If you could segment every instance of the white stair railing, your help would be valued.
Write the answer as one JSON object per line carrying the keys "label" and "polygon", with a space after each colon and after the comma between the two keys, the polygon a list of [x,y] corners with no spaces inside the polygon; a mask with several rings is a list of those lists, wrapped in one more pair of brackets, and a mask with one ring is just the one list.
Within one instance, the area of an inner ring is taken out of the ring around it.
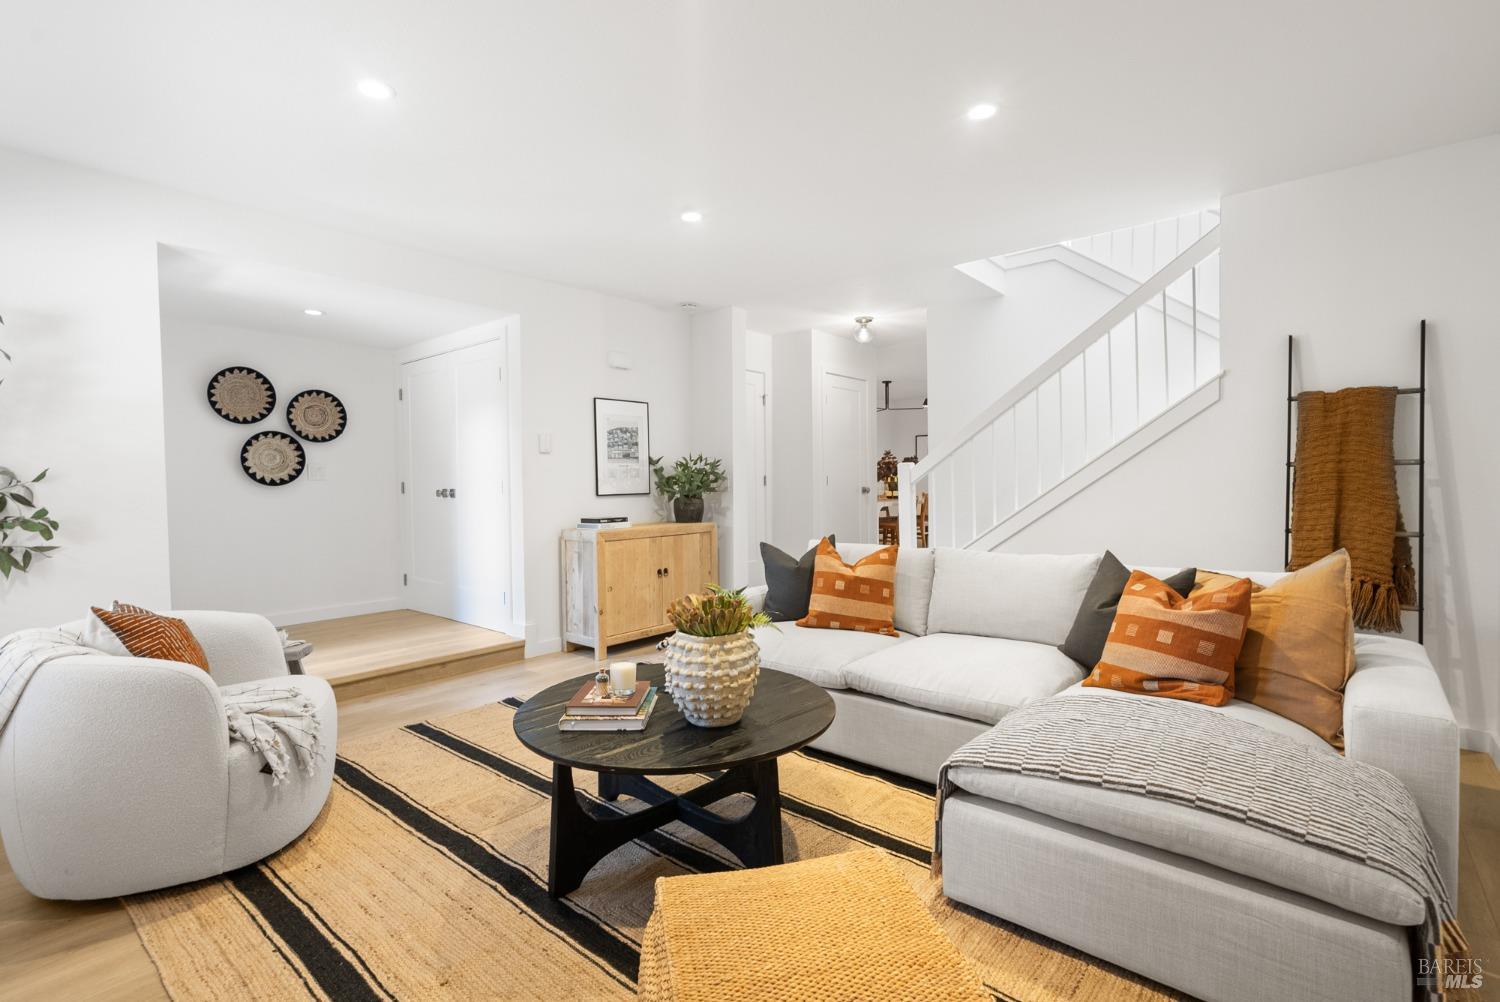
{"label": "white stair railing", "polygon": [[[1085,468],[1110,469],[1138,449],[1147,429],[1159,436],[1174,427],[1173,414],[1199,411],[1216,399],[1220,373],[1219,339],[1206,333],[1200,319],[1218,315],[1216,301],[1209,312],[1200,302],[1199,289],[1211,287],[1217,300],[1219,230],[1215,225],[968,423],[956,437],[918,463],[900,465],[898,504],[900,544],[917,546],[917,497],[929,494],[927,545],[990,548],[1041,514],[1050,499],[1057,503],[1091,481]],[[1189,304],[1186,314],[1171,301]]]}

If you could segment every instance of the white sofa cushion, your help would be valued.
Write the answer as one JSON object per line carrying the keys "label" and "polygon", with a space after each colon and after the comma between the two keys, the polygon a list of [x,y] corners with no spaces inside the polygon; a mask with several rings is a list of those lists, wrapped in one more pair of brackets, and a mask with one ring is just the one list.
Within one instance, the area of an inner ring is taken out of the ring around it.
{"label": "white sofa cushion", "polygon": [[832,689],[848,688],[843,668],[851,662],[877,651],[883,651],[910,639],[909,635],[889,636],[852,631],[801,627],[792,622],[782,622],[773,627],[760,627],[751,631],[760,651],[760,662],[763,667],[790,673],[822,687]]}
{"label": "white sofa cushion", "polygon": [[[921,637],[928,632],[929,606],[933,584],[936,550],[904,547],[898,549],[896,571],[893,624],[898,631]],[[836,548],[845,562],[852,564],[881,548],[883,544],[861,543],[839,543]]]}
{"label": "white sofa cushion", "polygon": [[1054,555],[999,553],[943,548],[936,551],[935,569],[927,627],[929,633],[967,634],[1059,645],[1064,641],[1101,560],[1102,554]]}
{"label": "white sofa cushion", "polygon": [[1077,664],[1052,646],[997,638],[930,633],[858,659],[843,669],[848,688],[930,710],[994,724],[1014,708],[1058,692],[1081,680],[1084,674]]}
{"label": "white sofa cushion", "polygon": [[972,794],[1019,807],[1144,845],[1194,859],[1314,898],[1376,920],[1399,925],[1420,925],[1425,910],[1421,897],[1394,876],[1337,855],[1213,813],[1124,791],[1048,778],[967,767],[952,770],[948,776],[955,785]]}

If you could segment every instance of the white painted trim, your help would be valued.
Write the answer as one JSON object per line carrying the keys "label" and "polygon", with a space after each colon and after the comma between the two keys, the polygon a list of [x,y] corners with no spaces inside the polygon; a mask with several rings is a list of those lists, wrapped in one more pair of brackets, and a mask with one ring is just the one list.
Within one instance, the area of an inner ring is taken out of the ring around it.
{"label": "white painted trim", "polygon": [[918,464],[914,474],[919,481],[929,476],[937,467],[957,453],[964,446],[1106,333],[1158,297],[1174,282],[1219,248],[1220,228],[1216,226],[1149,279],[1060,348],[1046,361],[967,424],[959,435],[941,451],[932,451]]}
{"label": "white painted trim", "polygon": [[504,316],[467,328],[418,342],[396,350],[394,356],[398,370],[401,365],[495,340],[505,336],[510,321],[516,320],[515,315]]}
{"label": "white painted trim", "polygon": [[[1140,285],[1133,278],[1073,249],[1060,245],[1055,245],[1012,254],[995,260],[998,266],[1005,270],[1024,268],[1046,263],[1058,263],[1123,295],[1128,295]],[[1194,320],[1192,303],[1167,294],[1168,313],[1171,319],[1186,326],[1193,326]],[[1219,318],[1205,312],[1198,312],[1198,332],[1219,338]]]}
{"label": "white painted trim", "polygon": [[273,612],[264,615],[277,627],[371,614],[404,608],[400,598],[395,595],[384,599],[330,606]]}
{"label": "white painted trim", "polygon": [[534,640],[526,639],[524,650],[524,657],[528,658],[562,652],[562,636]]}
{"label": "white painted trim", "polygon": [[1500,737],[1492,732],[1477,728],[1461,728],[1461,747],[1466,750],[1486,753],[1500,768]]}
{"label": "white painted trim", "polygon": [[1217,402],[1220,394],[1221,372],[1211,377],[1191,393],[1086,463],[1076,471],[1003,520],[961,545],[965,548],[993,549],[1119,466]]}

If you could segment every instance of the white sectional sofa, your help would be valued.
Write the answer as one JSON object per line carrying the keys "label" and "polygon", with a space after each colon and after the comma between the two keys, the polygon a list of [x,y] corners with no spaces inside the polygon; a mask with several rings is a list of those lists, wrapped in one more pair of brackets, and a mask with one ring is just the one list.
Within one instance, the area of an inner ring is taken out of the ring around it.
{"label": "white sectional sofa", "polygon": [[[1322,852],[1190,808],[1062,781],[959,769],[951,777],[959,789],[944,814],[944,894],[1203,999],[1409,1000],[1415,979],[1407,928],[1421,922],[1421,901],[1396,882]],[[1101,556],[1049,556],[906,548],[898,555],[894,637],[802,628],[788,622],[755,631],[764,666],[798,675],[827,689],[837,705],[836,721],[814,747],[931,783],[952,751],[996,724],[1012,709],[1079,684],[1086,672],[1055,648],[1066,636]],[[1359,635],[1356,640],[1356,670],[1344,693],[1346,755],[1388,769],[1409,787],[1422,813],[1450,890],[1456,899],[1458,828],[1458,728],[1424,648],[1402,639]],[[1338,754],[1307,728],[1256,705],[1236,700],[1217,710]],[[852,562],[875,550],[875,545],[839,545],[840,554]],[[1249,573],[1256,582],[1269,585],[1280,573]],[[748,592],[759,603],[764,589]]]}

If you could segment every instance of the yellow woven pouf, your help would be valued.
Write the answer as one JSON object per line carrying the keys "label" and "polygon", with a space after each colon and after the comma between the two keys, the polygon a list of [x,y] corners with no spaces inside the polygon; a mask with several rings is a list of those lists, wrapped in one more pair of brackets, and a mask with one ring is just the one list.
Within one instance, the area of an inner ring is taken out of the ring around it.
{"label": "yellow woven pouf", "polygon": [[655,1002],[722,1002],[744,998],[773,1002],[853,1002],[857,1000],[898,999],[920,1002],[992,1000],[963,956],[946,938],[905,879],[878,850],[870,849],[758,869],[657,879],[654,908],[643,935],[638,997]]}

